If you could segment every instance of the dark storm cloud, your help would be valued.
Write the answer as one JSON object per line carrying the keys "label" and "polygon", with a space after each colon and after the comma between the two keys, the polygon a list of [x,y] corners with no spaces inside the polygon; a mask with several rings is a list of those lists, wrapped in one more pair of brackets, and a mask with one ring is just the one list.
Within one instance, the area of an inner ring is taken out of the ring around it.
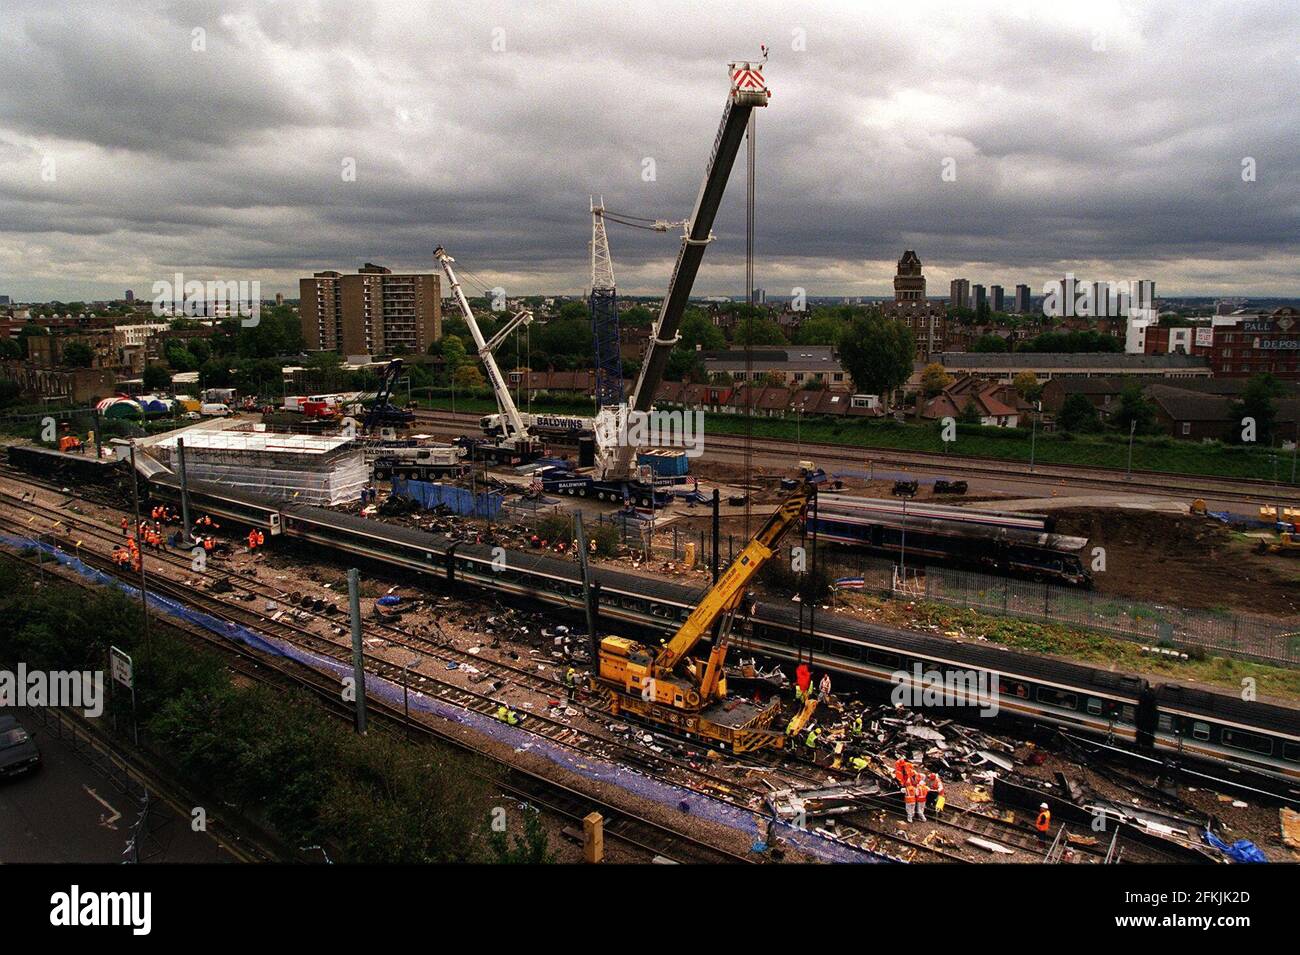
{"label": "dark storm cloud", "polygon": [[[431,269],[431,248],[442,242],[473,272],[513,290],[580,291],[586,282],[589,193],[632,213],[678,219],[689,214],[726,93],[725,61],[771,44],[772,104],[758,118],[759,283],[774,293],[883,294],[902,247],[918,249],[937,295],[955,274],[986,282],[1041,282],[1068,269],[1094,278],[1154,277],[1163,292],[1294,293],[1300,182],[1294,148],[1297,12],[1287,0],[1246,4],[967,4],[791,5],[477,5],[223,2],[86,5],[8,2],[0,10],[0,54],[10,66],[0,90],[0,291],[32,297],[117,294],[179,269],[197,277],[237,272],[294,295],[299,274],[372,262]],[[735,294],[743,291],[743,170],[738,166],[697,291]],[[662,290],[677,247],[673,237],[619,229],[611,233],[620,288],[637,293]],[[1257,181],[1242,182],[1244,158],[1255,160]],[[642,180],[644,160],[655,161],[655,181]],[[345,160],[355,161],[356,181],[341,176]],[[948,160],[956,181],[940,177]]]}

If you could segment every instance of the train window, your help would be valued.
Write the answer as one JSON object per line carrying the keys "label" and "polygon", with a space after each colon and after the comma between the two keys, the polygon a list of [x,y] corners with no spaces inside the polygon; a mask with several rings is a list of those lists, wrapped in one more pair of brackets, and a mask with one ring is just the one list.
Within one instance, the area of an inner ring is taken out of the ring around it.
{"label": "train window", "polygon": [[1300,743],[1284,742],[1283,747],[1282,758],[1287,761],[1300,763]]}
{"label": "train window", "polygon": [[1173,732],[1173,719],[1171,715],[1167,714],[1160,714],[1158,717],[1158,730],[1164,732]]}
{"label": "train window", "polygon": [[1104,704],[1102,700],[1095,697],[1086,697],[1086,712],[1092,715],[1102,715],[1104,708]]}
{"label": "train window", "polygon": [[1221,732],[1221,740],[1223,744],[1235,748],[1270,756],[1273,750],[1273,740],[1258,734],[1224,728]]}
{"label": "train window", "polygon": [[1135,724],[1136,712],[1134,705],[1130,704],[1123,704],[1120,709],[1118,721],[1130,724]]}
{"label": "train window", "polygon": [[1029,689],[1025,684],[1018,681],[1007,681],[1000,683],[1001,691],[1004,695],[1013,696],[1022,699],[1029,699]]}
{"label": "train window", "polygon": [[1046,687],[1039,687],[1035,693],[1039,702],[1073,710],[1077,709],[1077,698],[1075,694]]}
{"label": "train window", "polygon": [[877,650],[869,650],[867,656],[870,662],[888,667],[892,669],[901,669],[902,665],[902,657],[896,654]]}
{"label": "train window", "polygon": [[1199,740],[1208,741],[1210,737],[1210,729],[1209,724],[1201,721],[1194,721],[1192,724],[1192,736]]}

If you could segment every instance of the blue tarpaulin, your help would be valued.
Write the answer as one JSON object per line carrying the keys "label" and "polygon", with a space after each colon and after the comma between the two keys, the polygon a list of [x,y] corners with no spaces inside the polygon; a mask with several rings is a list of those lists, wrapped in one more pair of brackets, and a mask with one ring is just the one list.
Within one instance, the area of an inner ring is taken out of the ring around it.
{"label": "blue tarpaulin", "polygon": [[1202,833],[1203,840],[1212,847],[1222,852],[1235,862],[1242,863],[1267,863],[1267,857],[1251,840],[1241,839],[1229,845],[1208,829]]}
{"label": "blue tarpaulin", "polygon": [[431,509],[444,505],[457,515],[494,519],[499,517],[504,496],[501,492],[489,491],[475,493],[456,485],[409,480],[395,476],[392,481],[393,495],[417,502],[422,508]]}

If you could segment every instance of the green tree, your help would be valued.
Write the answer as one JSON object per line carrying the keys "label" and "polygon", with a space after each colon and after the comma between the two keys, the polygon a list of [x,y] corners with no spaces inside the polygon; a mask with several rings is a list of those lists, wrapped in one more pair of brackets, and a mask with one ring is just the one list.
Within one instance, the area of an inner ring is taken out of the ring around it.
{"label": "green tree", "polygon": [[89,368],[94,362],[94,351],[89,345],[81,341],[72,341],[63,348],[61,355],[61,363],[67,366],[77,368]]}
{"label": "green tree", "polygon": [[801,323],[795,333],[794,338],[796,343],[802,345],[836,345],[850,324],[850,319],[831,313],[816,313]]}
{"label": "green tree", "polygon": [[1029,402],[1036,402],[1041,395],[1043,386],[1032,371],[1027,370],[1019,373],[1013,378],[1013,386],[1022,399]]}
{"label": "green tree", "polygon": [[676,347],[693,352],[697,350],[712,351],[725,349],[727,344],[725,334],[714,324],[706,313],[697,309],[686,311],[679,327],[680,341]]}
{"label": "green tree", "polygon": [[993,334],[984,334],[971,345],[971,351],[977,353],[1004,353],[1010,350],[1007,341],[1000,336]]}
{"label": "green tree", "polygon": [[1112,426],[1121,433],[1128,433],[1132,427],[1136,434],[1150,433],[1153,429],[1154,415],[1154,406],[1144,395],[1139,384],[1133,382],[1126,384],[1120,396],[1118,405],[1111,417]]}
{"label": "green tree", "polygon": [[464,364],[457,368],[453,379],[458,390],[472,391],[483,389],[486,385],[484,377],[476,366],[469,364]]}
{"label": "green tree", "polygon": [[768,346],[783,345],[789,343],[779,324],[769,318],[750,315],[741,319],[734,331],[732,340],[734,345]]}
{"label": "green tree", "polygon": [[460,367],[467,362],[467,351],[461,339],[454,337],[444,337],[441,343],[445,370],[449,380],[453,378]]}
{"label": "green tree", "polygon": [[928,398],[933,398],[954,382],[953,376],[947,373],[942,364],[934,362],[925,366],[921,378],[921,392]]}
{"label": "green tree", "polygon": [[1060,411],[1056,417],[1057,426],[1064,431],[1074,433],[1085,433],[1099,430],[1099,418],[1095,407],[1084,395],[1075,393],[1068,396],[1063,403]]}
{"label": "green tree", "polygon": [[887,406],[893,392],[904,384],[911,375],[915,351],[915,343],[912,333],[903,323],[876,316],[857,318],[845,332],[839,343],[839,353],[841,362],[859,392],[879,395]]}
{"label": "green tree", "polygon": [[590,320],[589,307],[586,302],[578,301],[567,301],[560,305],[557,314],[558,321],[576,321],[585,323],[589,325]]}
{"label": "green tree", "polygon": [[653,324],[654,316],[647,307],[637,304],[620,311],[620,325],[626,327],[645,327]]}
{"label": "green tree", "polygon": [[199,383],[202,388],[213,388],[230,387],[233,383],[233,376],[225,359],[211,358],[199,368]]}
{"label": "green tree", "polygon": [[1251,418],[1255,423],[1254,433],[1255,443],[1267,446],[1272,445],[1277,430],[1276,419],[1278,411],[1277,399],[1286,393],[1286,387],[1271,374],[1263,374],[1251,378],[1243,390],[1241,399],[1232,404],[1232,413],[1235,421],[1231,431],[1232,438],[1240,444],[1245,433],[1244,419]]}
{"label": "green tree", "polygon": [[[586,362],[590,361],[592,349],[592,337],[590,323],[584,312],[583,317],[579,318],[562,316],[533,331],[532,336],[532,348],[534,356],[543,355],[553,360],[561,358],[576,359]],[[580,303],[566,303],[566,308],[570,305],[577,305],[581,307]]]}
{"label": "green tree", "polygon": [[152,364],[145,367],[143,374],[143,383],[146,390],[152,392],[169,390],[171,386],[171,375],[162,365]]}

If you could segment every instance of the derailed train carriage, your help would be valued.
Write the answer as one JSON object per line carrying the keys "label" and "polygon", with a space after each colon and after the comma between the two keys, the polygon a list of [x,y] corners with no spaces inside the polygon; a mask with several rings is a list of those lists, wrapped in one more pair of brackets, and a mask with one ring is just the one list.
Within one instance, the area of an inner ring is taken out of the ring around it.
{"label": "derailed train carriage", "polygon": [[35,445],[11,445],[6,449],[10,466],[28,473],[76,487],[125,488],[129,494],[128,470],[124,464],[112,458],[97,458],[93,452],[93,448],[81,453],[69,453]]}
{"label": "derailed train carriage", "polygon": [[858,547],[896,559],[905,554],[909,563],[933,561],[989,573],[1045,580],[1074,586],[1091,587],[1092,579],[1087,560],[1088,539],[1019,527],[992,526],[928,517],[819,508],[816,515],[809,514],[807,525],[822,540]]}

